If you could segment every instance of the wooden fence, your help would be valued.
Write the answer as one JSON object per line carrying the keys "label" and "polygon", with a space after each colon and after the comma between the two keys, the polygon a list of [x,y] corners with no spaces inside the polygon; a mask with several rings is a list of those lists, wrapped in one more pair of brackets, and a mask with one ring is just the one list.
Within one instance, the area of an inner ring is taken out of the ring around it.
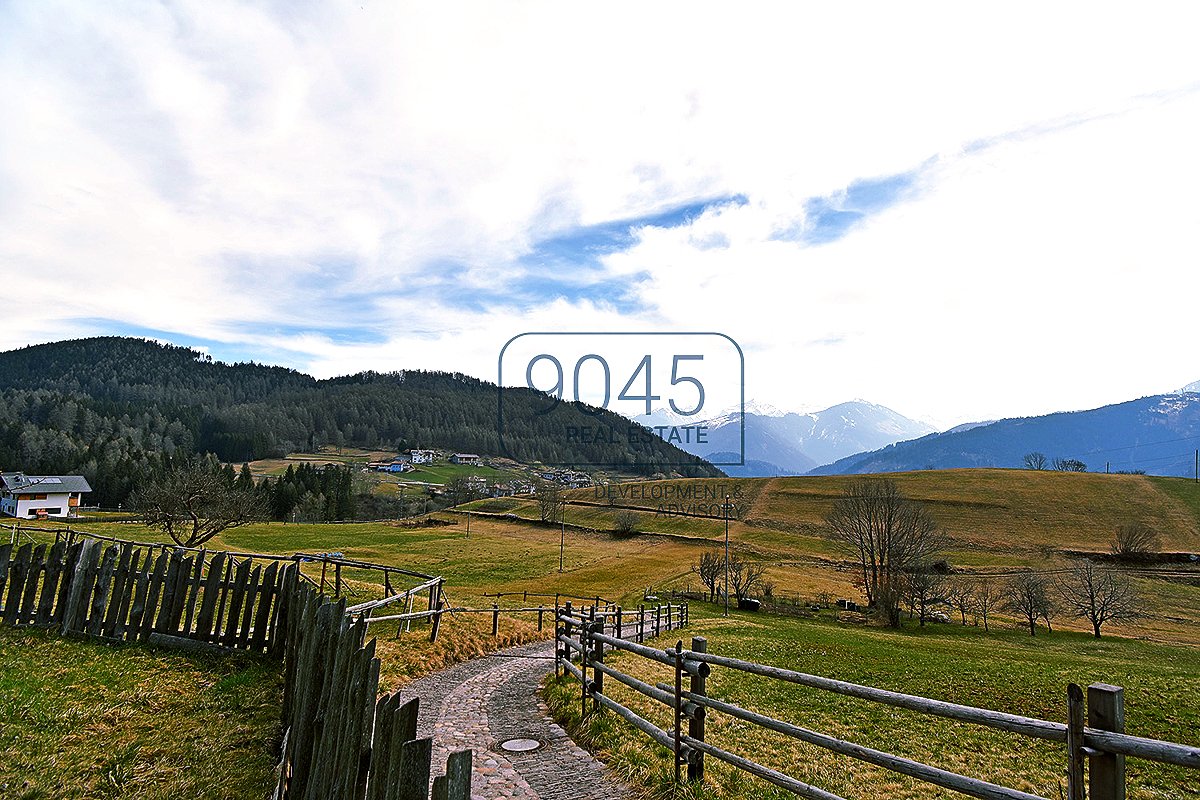
{"label": "wooden fence", "polygon": [[[348,614],[345,598],[332,603],[301,582],[292,580],[290,608],[284,640],[285,681],[283,711],[284,743],[274,800],[425,800],[430,797],[432,739],[416,739],[418,699],[401,704],[398,692],[378,697],[379,659],[374,656],[375,640],[365,644],[367,618]],[[445,774],[433,779],[432,800],[470,800],[472,751],[459,751],[448,756]]]}
{"label": "wooden fence", "polygon": [[[562,666],[582,683],[585,708],[590,697],[594,708],[608,708],[674,754],[676,781],[685,767],[688,780],[703,780],[706,754],[807,799],[843,800],[838,796],[722,748],[706,738],[706,714],[711,711],[947,789],[987,800],[1047,800],[1039,796],[963,775],[844,740],[754,712],[715,698],[709,683],[714,666],[946,718],[1064,745],[1064,764],[1068,781],[1066,800],[1122,800],[1125,796],[1125,758],[1134,757],[1200,770],[1200,748],[1125,734],[1122,688],[1096,683],[1083,690],[1073,683],[1067,686],[1064,723],[1047,721],[874,688],[708,653],[706,638],[693,637],[690,650],[683,650],[681,640],[675,648],[657,649],[621,638],[602,615],[580,615],[567,606],[558,613],[558,640],[564,653],[581,655],[580,668],[566,661]],[[675,726],[666,731],[604,694],[605,675],[672,710]],[[605,649],[619,649],[674,668],[674,682],[651,685],[604,663]],[[1088,765],[1085,788],[1085,761]]]}
{"label": "wooden fence", "polygon": [[287,599],[282,590],[287,565],[275,560],[265,565],[234,553],[190,551],[87,538],[76,541],[61,539],[52,544],[0,545],[0,620],[9,625],[31,625],[60,628],[65,634],[84,635],[111,641],[139,641],[195,648],[211,645],[266,653],[277,645],[279,620]]}

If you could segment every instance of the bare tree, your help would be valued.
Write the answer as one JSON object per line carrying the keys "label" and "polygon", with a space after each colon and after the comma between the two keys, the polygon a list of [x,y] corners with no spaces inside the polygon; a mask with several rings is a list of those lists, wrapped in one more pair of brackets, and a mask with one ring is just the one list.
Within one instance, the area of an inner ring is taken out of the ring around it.
{"label": "bare tree", "polygon": [[225,530],[263,519],[265,515],[254,489],[246,490],[227,480],[227,476],[202,464],[179,466],[159,476],[150,479],[137,490],[132,499],[133,505],[141,514],[146,525],[166,532],[176,544],[189,547],[199,546]]}
{"label": "bare tree", "polygon": [[883,611],[890,626],[900,626],[900,602],[903,596],[905,571],[915,565],[932,561],[945,545],[945,539],[933,519],[921,505],[903,496],[893,480],[869,478],[851,482],[834,505],[827,519],[831,539],[858,558],[860,572],[859,576],[869,606]]}
{"label": "bare tree", "polygon": [[483,488],[478,481],[473,480],[468,476],[457,476],[446,483],[443,488],[444,495],[453,507],[474,500],[482,498],[484,494]]}
{"label": "bare tree", "polygon": [[1034,470],[1045,470],[1048,462],[1046,455],[1040,452],[1035,451],[1026,454],[1023,460],[1026,468]]}
{"label": "bare tree", "polygon": [[554,482],[539,479],[535,484],[535,495],[538,506],[540,518],[543,522],[555,523],[560,521],[563,507],[563,500],[561,486]]}
{"label": "bare tree", "polygon": [[1010,580],[1005,591],[1005,608],[1021,617],[1027,622],[1031,637],[1036,635],[1037,620],[1044,617],[1048,620],[1050,613],[1050,603],[1047,578],[1043,575],[1031,571],[1021,573]]}
{"label": "bare tree", "polygon": [[1058,587],[1067,611],[1074,616],[1086,619],[1091,623],[1095,638],[1101,638],[1101,627],[1110,621],[1129,620],[1140,616],[1141,610],[1140,600],[1128,576],[1112,569],[1098,566],[1087,559],[1073,568],[1070,574]]}
{"label": "bare tree", "polygon": [[628,509],[624,509],[617,512],[614,517],[614,521],[615,531],[620,534],[627,535],[636,532],[641,517],[634,511]]}
{"label": "bare tree", "polygon": [[917,614],[920,626],[924,626],[933,605],[944,602],[944,587],[945,577],[932,569],[929,564],[917,565],[907,572],[904,577],[911,610]]}
{"label": "bare tree", "polygon": [[1142,557],[1158,551],[1161,546],[1161,538],[1155,529],[1142,522],[1121,524],[1117,529],[1110,549],[1113,554],[1121,558],[1133,558]]}
{"label": "bare tree", "polygon": [[947,599],[955,609],[960,612],[961,623],[964,627],[967,623],[967,614],[973,611],[974,605],[974,583],[960,578],[951,584],[947,593]]}
{"label": "bare tree", "polygon": [[692,566],[692,571],[698,575],[703,585],[707,588],[709,600],[714,602],[718,583],[723,574],[723,557],[716,551],[709,551],[702,554],[698,563]]}
{"label": "bare tree", "polygon": [[1058,471],[1073,472],[1086,472],[1087,468],[1086,464],[1078,459],[1064,458],[1055,458],[1053,462],[1053,468]]}
{"label": "bare tree", "polygon": [[978,614],[982,620],[985,629],[985,633],[989,631],[988,617],[1001,600],[1001,587],[996,584],[991,577],[983,577],[974,583],[972,594],[972,606],[974,613]]}
{"label": "bare tree", "polygon": [[747,598],[762,578],[765,572],[765,567],[762,563],[744,560],[734,552],[729,559],[729,582],[737,602]]}

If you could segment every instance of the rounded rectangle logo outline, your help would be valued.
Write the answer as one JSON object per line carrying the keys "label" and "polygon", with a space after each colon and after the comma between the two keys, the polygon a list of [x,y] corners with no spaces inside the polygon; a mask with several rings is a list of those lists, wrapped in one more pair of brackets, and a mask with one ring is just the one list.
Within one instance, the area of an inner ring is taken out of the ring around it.
{"label": "rounded rectangle logo outline", "polygon": [[[715,336],[724,339],[733,345],[738,357],[739,429],[739,461],[706,461],[714,466],[745,466],[745,362],[744,353],[737,341],[727,334],[717,331],[528,331],[512,336],[502,347],[498,356],[497,381],[498,410],[497,423],[498,442],[503,456],[515,460],[504,443],[504,403],[505,387],[503,381],[504,356],[510,345],[525,336],[555,336],[562,337],[585,336]],[[625,463],[600,463],[572,464],[568,462],[541,462],[549,466],[583,466],[605,468],[630,467]],[[687,466],[681,462],[678,466]]]}

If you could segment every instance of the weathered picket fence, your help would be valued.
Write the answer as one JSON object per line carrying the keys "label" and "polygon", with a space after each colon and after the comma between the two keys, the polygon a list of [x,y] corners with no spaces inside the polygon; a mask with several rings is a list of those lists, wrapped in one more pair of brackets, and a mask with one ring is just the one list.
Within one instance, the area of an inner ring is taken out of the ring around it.
{"label": "weathered picket fence", "polygon": [[[183,649],[241,649],[283,658],[285,673],[282,756],[275,796],[279,800],[342,798],[357,800],[426,800],[429,796],[431,740],[415,740],[417,700],[401,705],[396,693],[377,698],[379,669],[373,642],[363,645],[370,612],[380,603],[369,601],[356,613],[348,613],[345,596],[331,602],[316,590],[316,581],[302,574],[300,561],[314,558],[212,552],[157,544],[72,536],[52,543],[0,544],[0,623],[48,627],[112,643],[140,641]],[[468,750],[450,755],[446,773],[433,781],[433,800],[468,800],[473,756]],[[384,605],[427,589],[440,605],[441,578],[432,578],[424,584],[385,599]],[[365,563],[329,560],[336,565],[371,567]],[[328,584],[338,592],[343,588],[340,575]]]}
{"label": "weathered picket fence", "polygon": [[112,641],[139,641],[195,648],[207,645],[264,652],[277,646],[279,620],[288,597],[282,592],[286,562],[257,563],[256,559],[223,552],[190,551],[87,538],[72,542],[62,539],[51,544],[0,545],[0,618],[6,624],[57,627],[67,634],[84,635]]}
{"label": "weathered picket fence", "polygon": [[[425,800],[429,798],[432,752],[431,738],[416,739],[418,699],[401,704],[398,692],[378,697],[379,659],[374,656],[375,640],[365,643],[367,618],[348,614],[344,597],[333,603],[298,581],[292,581],[290,607],[284,639],[285,682],[283,710],[284,743],[274,800]],[[432,800],[470,800],[472,751],[461,751],[449,755],[445,774],[433,779]]]}
{"label": "weathered picket fence", "polygon": [[[582,684],[585,708],[590,697],[594,709],[607,707],[674,755],[676,781],[685,767],[688,780],[703,780],[706,754],[800,796],[817,800],[843,800],[836,795],[717,746],[706,737],[706,715],[710,711],[941,787],[986,800],[1047,800],[1039,796],[953,772],[848,741],[761,714],[715,698],[709,683],[714,666],[780,681],[1065,745],[1066,800],[1122,800],[1125,796],[1125,758],[1134,757],[1200,770],[1200,747],[1128,735],[1124,731],[1124,704],[1122,688],[1096,682],[1084,691],[1074,683],[1067,686],[1065,723],[1042,720],[889,691],[709,653],[705,637],[693,637],[690,650],[684,650],[681,641],[673,648],[659,649],[623,639],[603,615],[579,614],[566,605],[557,615],[560,664]],[[666,731],[605,694],[604,680],[606,676],[663,705],[674,713],[674,726]],[[675,669],[674,683],[648,684],[604,663],[604,652],[615,648]],[[578,668],[568,658],[578,652],[581,662]]]}

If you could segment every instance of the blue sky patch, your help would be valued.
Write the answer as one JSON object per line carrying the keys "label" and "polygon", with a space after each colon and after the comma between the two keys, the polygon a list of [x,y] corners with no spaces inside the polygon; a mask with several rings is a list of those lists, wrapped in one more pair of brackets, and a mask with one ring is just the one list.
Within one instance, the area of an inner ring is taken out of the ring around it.
{"label": "blue sky patch", "polygon": [[774,238],[814,245],[824,244],[839,240],[849,234],[854,227],[866,219],[911,198],[921,172],[930,165],[931,161],[914,170],[885,177],[859,180],[852,183],[843,190],[826,196],[809,198],[804,204],[805,218],[803,225],[778,233]]}

